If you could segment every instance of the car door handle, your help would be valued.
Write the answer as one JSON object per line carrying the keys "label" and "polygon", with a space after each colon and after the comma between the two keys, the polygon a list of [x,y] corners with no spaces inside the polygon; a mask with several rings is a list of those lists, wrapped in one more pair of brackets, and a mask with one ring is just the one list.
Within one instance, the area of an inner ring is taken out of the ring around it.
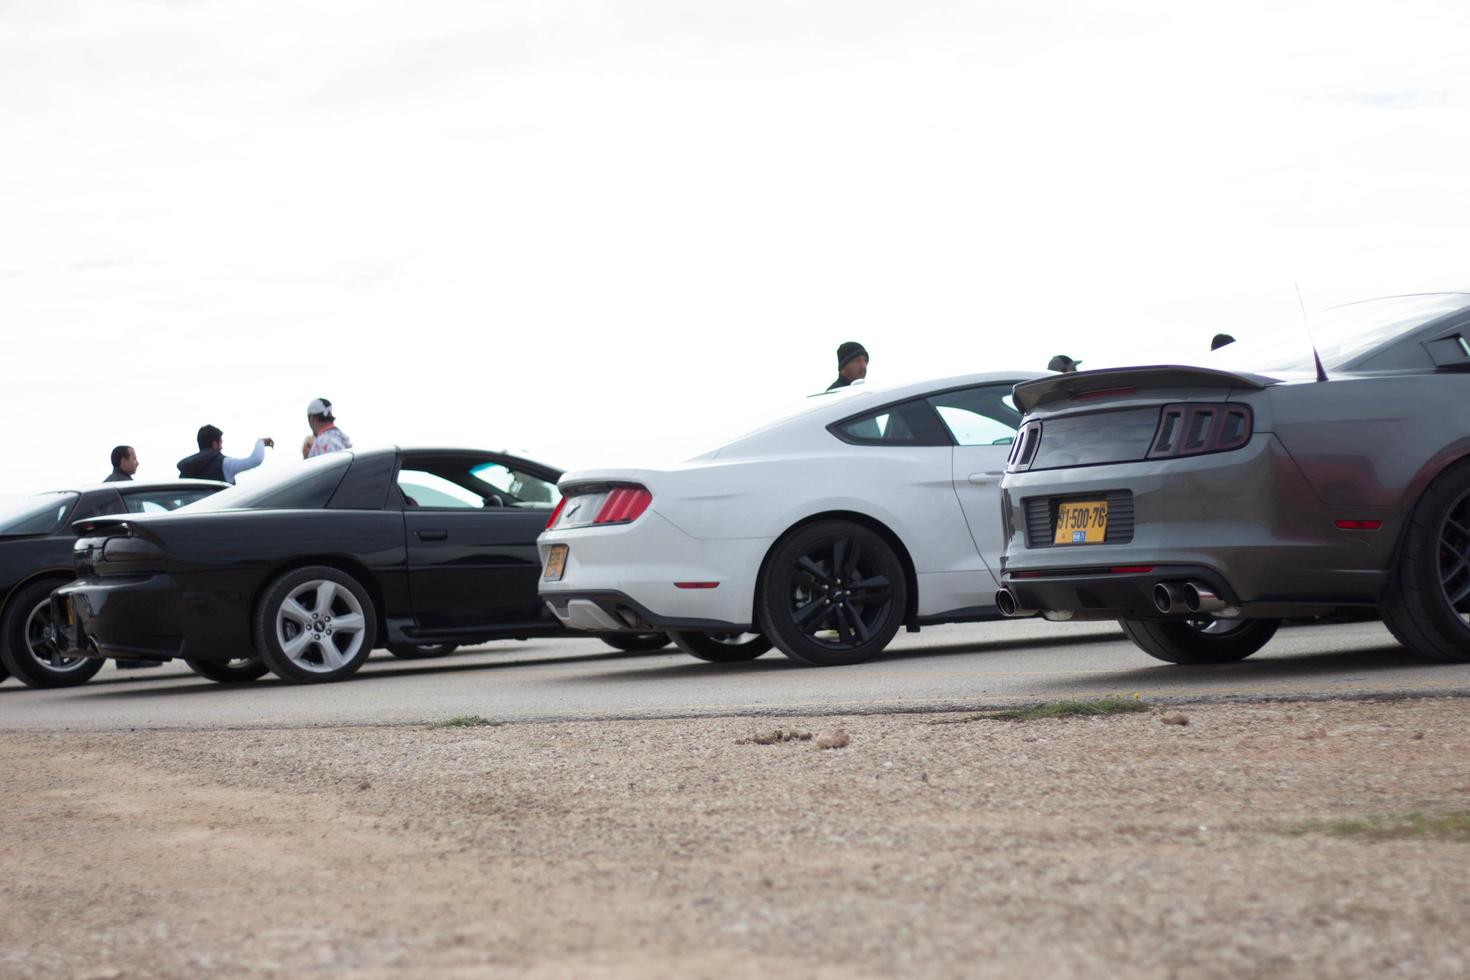
{"label": "car door handle", "polygon": [[414,532],[421,540],[428,541],[438,541],[447,540],[448,534],[447,529],[421,529]]}
{"label": "car door handle", "polygon": [[972,473],[968,478],[971,483],[980,485],[996,482],[999,478],[1003,476],[1003,471],[987,471],[983,472]]}

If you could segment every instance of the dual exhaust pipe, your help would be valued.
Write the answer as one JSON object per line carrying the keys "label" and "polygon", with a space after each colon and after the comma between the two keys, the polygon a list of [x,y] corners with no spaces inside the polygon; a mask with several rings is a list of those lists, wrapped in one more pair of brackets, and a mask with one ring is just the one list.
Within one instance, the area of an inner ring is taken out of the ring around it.
{"label": "dual exhaust pipe", "polygon": [[[1152,592],[1153,602],[1160,613],[1171,615],[1198,614],[1212,614],[1227,608],[1227,604],[1207,584],[1195,582],[1160,582],[1155,585]],[[999,612],[1007,618],[1031,617],[1045,611],[1023,608],[1010,588],[1001,588],[995,595],[995,604]]]}

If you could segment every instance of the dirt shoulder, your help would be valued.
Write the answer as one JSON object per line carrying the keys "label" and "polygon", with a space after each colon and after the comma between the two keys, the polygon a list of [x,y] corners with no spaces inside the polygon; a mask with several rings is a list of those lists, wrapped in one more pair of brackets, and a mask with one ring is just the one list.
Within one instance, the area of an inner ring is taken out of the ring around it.
{"label": "dirt shoulder", "polygon": [[851,737],[846,748],[817,749],[815,739],[758,744],[779,723],[764,719],[567,723],[479,727],[1,735],[0,975],[95,977],[237,975],[637,977],[736,976],[1463,976],[1470,955],[1470,886],[1465,811],[1470,811],[1470,701],[1417,701],[1203,706],[1183,709],[1188,724],[1165,724],[1165,712],[1013,723],[928,714],[780,720],[779,728],[814,734],[840,727]]}

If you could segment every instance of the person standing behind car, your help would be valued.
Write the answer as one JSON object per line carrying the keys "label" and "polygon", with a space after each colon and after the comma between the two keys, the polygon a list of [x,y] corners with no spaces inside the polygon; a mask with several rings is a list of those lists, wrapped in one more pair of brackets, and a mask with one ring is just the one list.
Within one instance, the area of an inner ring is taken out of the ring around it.
{"label": "person standing behind car", "polygon": [[102,482],[119,482],[132,481],[138,467],[138,462],[134,447],[121,445],[114,448],[111,453],[112,473]]}
{"label": "person standing behind car", "polygon": [[207,479],[221,481],[234,485],[236,474],[259,466],[263,461],[265,448],[274,446],[273,440],[268,437],[259,438],[250,457],[238,458],[225,456],[222,451],[222,430],[209,424],[198,429],[197,438],[198,452],[179,461],[178,468],[180,478]]}
{"label": "person standing behind car", "polygon": [[842,344],[837,348],[838,378],[828,387],[827,391],[848,386],[854,381],[864,379],[869,361],[869,356],[863,345],[857,342],[849,341]]}
{"label": "person standing behind car", "polygon": [[1074,373],[1077,371],[1081,361],[1064,354],[1059,354],[1052,357],[1048,364],[1047,370],[1062,373]]}
{"label": "person standing behind car", "polygon": [[335,418],[332,403],[325,398],[316,398],[309,403],[307,411],[309,424],[315,437],[307,454],[308,458],[352,448],[351,439],[335,425]]}

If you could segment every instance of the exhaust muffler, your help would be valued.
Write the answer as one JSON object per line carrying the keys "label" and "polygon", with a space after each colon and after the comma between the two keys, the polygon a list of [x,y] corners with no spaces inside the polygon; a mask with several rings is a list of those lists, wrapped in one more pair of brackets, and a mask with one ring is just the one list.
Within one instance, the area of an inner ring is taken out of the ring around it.
{"label": "exhaust muffler", "polygon": [[1192,613],[1214,613],[1226,608],[1226,602],[1218,597],[1209,587],[1199,583],[1190,582],[1184,585],[1182,590],[1184,603],[1188,611]]}
{"label": "exhaust muffler", "polygon": [[1159,612],[1166,614],[1182,614],[1188,611],[1185,592],[1186,587],[1176,583],[1166,583],[1162,582],[1155,585],[1153,592],[1153,601]]}
{"label": "exhaust muffler", "polygon": [[996,593],[994,601],[997,608],[1003,616],[1010,618],[1019,617],[1028,617],[1036,615],[1037,610],[1027,609],[1022,608],[1013,593],[1007,588],[1002,588]]}

